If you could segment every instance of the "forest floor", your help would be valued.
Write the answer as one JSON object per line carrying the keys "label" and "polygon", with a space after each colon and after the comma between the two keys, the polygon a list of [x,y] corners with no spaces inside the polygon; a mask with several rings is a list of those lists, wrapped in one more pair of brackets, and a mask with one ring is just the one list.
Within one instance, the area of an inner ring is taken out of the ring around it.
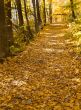
{"label": "forest floor", "polygon": [[73,48],[74,42],[71,41],[71,39],[66,39],[65,33],[68,31],[68,27],[66,25],[62,24],[51,24],[50,26],[46,26],[38,35],[35,39],[34,41],[30,42],[25,51],[19,54],[19,55],[12,58],[9,57],[3,64],[0,64],[0,110],[81,110],[81,64],[80,57],[74,52]]}

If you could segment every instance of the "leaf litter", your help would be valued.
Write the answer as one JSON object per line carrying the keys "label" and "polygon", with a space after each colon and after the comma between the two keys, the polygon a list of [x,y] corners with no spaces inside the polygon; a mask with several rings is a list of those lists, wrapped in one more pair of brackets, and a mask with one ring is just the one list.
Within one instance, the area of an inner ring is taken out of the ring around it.
{"label": "leaf litter", "polygon": [[[77,55],[74,53],[72,44],[75,45],[70,40],[65,38],[64,34],[66,33],[67,29],[68,28],[64,25],[49,25],[51,26],[47,26],[38,34],[37,38],[28,45],[25,51],[19,54],[19,55],[12,58],[8,57],[3,64],[0,64],[0,110],[81,110],[81,61],[73,58]],[[52,42],[52,45],[49,44]]]}

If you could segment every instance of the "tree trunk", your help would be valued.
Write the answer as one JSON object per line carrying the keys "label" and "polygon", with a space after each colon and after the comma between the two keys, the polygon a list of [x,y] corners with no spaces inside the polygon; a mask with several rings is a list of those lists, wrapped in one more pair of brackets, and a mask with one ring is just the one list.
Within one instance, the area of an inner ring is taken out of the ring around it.
{"label": "tree trunk", "polygon": [[50,0],[49,3],[49,18],[51,24],[52,22],[52,0]]}
{"label": "tree trunk", "polygon": [[76,18],[74,10],[74,7],[73,0],[70,0],[71,8],[73,21],[74,21],[75,17]]}
{"label": "tree trunk", "polygon": [[27,25],[28,34],[31,39],[33,35],[31,31],[29,21],[28,16],[27,5],[26,7],[27,0],[24,0],[24,6],[25,14]]}
{"label": "tree trunk", "polygon": [[39,4],[39,0],[36,0],[37,13],[38,22],[39,26],[40,26],[42,22],[40,14],[40,9]]}
{"label": "tree trunk", "polygon": [[24,22],[23,20],[22,9],[21,4],[21,0],[16,0],[17,7],[19,19],[19,26],[23,26]]}
{"label": "tree trunk", "polygon": [[34,15],[35,27],[36,32],[40,31],[39,30],[37,19],[36,12],[36,5],[35,0],[32,0],[33,7],[34,13]]}
{"label": "tree trunk", "polygon": [[11,46],[13,43],[13,34],[12,23],[11,18],[12,20],[11,9],[11,0],[6,0],[5,6],[6,18],[6,22],[7,28],[6,29],[9,43]]}
{"label": "tree trunk", "polygon": [[5,29],[5,13],[4,4],[4,0],[0,0],[0,58],[2,58],[8,55],[9,50],[8,49],[8,43],[6,34]]}
{"label": "tree trunk", "polygon": [[45,4],[45,0],[43,0],[43,14],[44,26],[46,23],[46,9],[45,6],[46,8]]}

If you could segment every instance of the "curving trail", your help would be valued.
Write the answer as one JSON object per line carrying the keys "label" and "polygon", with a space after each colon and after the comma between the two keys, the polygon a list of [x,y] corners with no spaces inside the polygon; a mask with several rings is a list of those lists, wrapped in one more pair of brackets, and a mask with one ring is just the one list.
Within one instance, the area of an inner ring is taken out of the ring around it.
{"label": "curving trail", "polygon": [[65,24],[52,24],[49,26],[47,26],[39,33],[37,38],[28,45],[26,50],[19,55],[13,58],[8,58],[9,61],[5,61],[4,64],[0,65],[0,110],[81,110],[81,62],[77,59],[76,55],[73,51],[73,42],[72,42],[64,36],[68,28]]}

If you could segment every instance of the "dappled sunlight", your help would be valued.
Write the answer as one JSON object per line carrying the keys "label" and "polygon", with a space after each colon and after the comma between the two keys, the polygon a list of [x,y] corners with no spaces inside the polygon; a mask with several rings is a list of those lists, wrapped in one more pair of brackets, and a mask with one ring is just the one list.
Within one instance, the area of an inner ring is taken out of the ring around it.
{"label": "dappled sunlight", "polygon": [[75,78],[77,77],[71,79],[71,80],[78,83],[81,83],[81,78]]}
{"label": "dappled sunlight", "polygon": [[55,24],[49,24],[52,26],[59,26],[57,27],[62,26],[67,26],[65,24],[61,23],[57,23]]}
{"label": "dappled sunlight", "polygon": [[64,41],[66,42],[64,43],[69,44],[74,44],[75,42],[70,39],[68,39]]}
{"label": "dappled sunlight", "polygon": [[43,33],[43,35],[50,35],[50,31],[49,33]]}
{"label": "dappled sunlight", "polygon": [[42,50],[45,52],[50,53],[60,53],[64,51],[64,49],[56,49],[50,48],[46,48]]}
{"label": "dappled sunlight", "polygon": [[12,83],[12,85],[20,87],[21,86],[26,85],[26,82],[21,80],[13,80]]}
{"label": "dappled sunlight", "polygon": [[49,31],[51,29],[46,28],[46,31]]}
{"label": "dappled sunlight", "polygon": [[63,37],[64,35],[64,33],[58,33],[56,34],[58,38],[59,35],[59,37]]}
{"label": "dappled sunlight", "polygon": [[50,36],[46,36],[47,38],[51,37],[49,38],[54,38],[58,36],[53,35],[55,36],[52,35]]}
{"label": "dappled sunlight", "polygon": [[64,45],[64,43],[57,42],[53,42],[51,41],[47,43],[49,44],[47,45]]}

